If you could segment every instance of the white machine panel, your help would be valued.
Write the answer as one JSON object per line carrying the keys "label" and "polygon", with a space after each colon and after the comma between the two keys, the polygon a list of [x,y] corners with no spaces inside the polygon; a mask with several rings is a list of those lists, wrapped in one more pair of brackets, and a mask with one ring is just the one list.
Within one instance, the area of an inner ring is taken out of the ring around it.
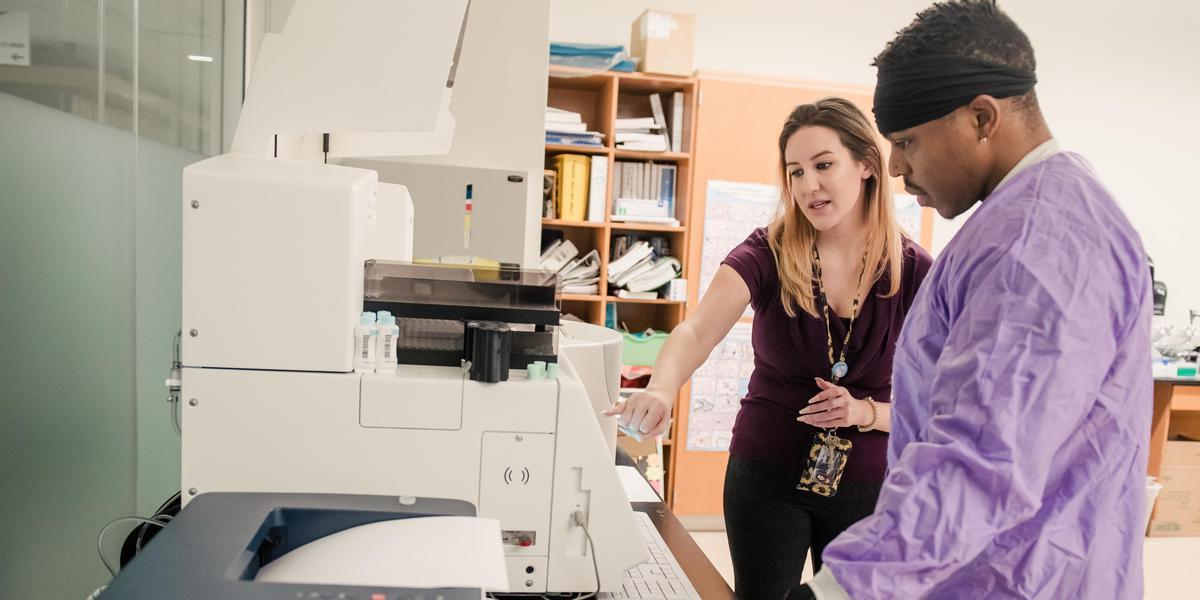
{"label": "white machine panel", "polygon": [[[510,371],[509,382],[487,383],[465,380],[459,368],[406,366],[388,374],[322,373],[196,368],[183,368],[183,485],[185,506],[197,494],[211,491],[337,493],[435,497],[465,500],[477,506],[481,517],[499,518],[502,531],[533,532],[533,544],[505,546],[513,590],[594,590],[596,571],[582,529],[572,523],[571,512],[581,510],[597,547],[596,557],[605,591],[620,589],[622,572],[648,557],[637,536],[628,502],[584,387],[565,370],[559,379],[529,380],[524,370]],[[454,403],[456,389],[461,395],[461,428],[453,430],[364,426],[361,422],[363,389],[375,388],[381,396],[433,390],[442,381],[437,400]]]}
{"label": "white machine panel", "polygon": [[501,521],[506,554],[547,556],[548,551],[548,530],[552,493],[554,444],[554,436],[549,434],[498,432],[487,432],[483,434],[480,475],[479,513]]}
{"label": "white machine panel", "polygon": [[611,452],[616,453],[616,419],[604,416],[603,412],[617,402],[620,387],[619,372],[609,368],[608,365],[620,364],[624,338],[614,330],[564,320],[560,328],[560,354],[567,359],[559,364],[564,371],[578,379],[587,392],[606,443]]}
{"label": "white machine panel", "polygon": [[220,155],[192,165],[184,169],[182,277],[183,358],[184,365],[227,368],[341,372],[352,371],[353,329],[362,305],[366,243],[377,223],[377,174],[367,170],[242,155]]}
{"label": "white machine panel", "polygon": [[[463,396],[464,377],[459,368],[400,365],[395,374],[367,374],[362,377],[360,420],[363,427],[450,430],[459,430],[462,426]],[[449,375],[437,378],[438,373]]]}
{"label": "white machine panel", "polygon": [[[419,216],[419,224],[413,231],[413,254],[419,258],[473,255],[506,262],[520,263],[524,257],[524,236],[528,188],[527,173],[522,171],[368,160],[348,160],[345,164],[377,171],[381,181],[403,183],[412,196],[415,211]],[[464,233],[465,198],[467,184],[473,189],[471,227]]]}
{"label": "white machine panel", "polygon": [[507,564],[509,584],[509,591],[513,593],[519,593],[529,590],[546,590],[547,570],[548,560],[544,557],[528,556],[510,556],[506,558]]}
{"label": "white machine panel", "polygon": [[[478,490],[479,435],[458,437],[455,432],[365,428],[359,424],[360,375],[186,368],[183,374],[183,413],[182,476],[185,505],[192,497],[185,491],[257,491],[429,496],[464,500],[475,503]],[[450,478],[448,472],[464,475]]]}
{"label": "white machine panel", "polygon": [[411,261],[413,256],[414,204],[406,186],[380,182],[379,187],[378,220],[375,233],[368,241],[367,256],[371,259],[397,261]]}

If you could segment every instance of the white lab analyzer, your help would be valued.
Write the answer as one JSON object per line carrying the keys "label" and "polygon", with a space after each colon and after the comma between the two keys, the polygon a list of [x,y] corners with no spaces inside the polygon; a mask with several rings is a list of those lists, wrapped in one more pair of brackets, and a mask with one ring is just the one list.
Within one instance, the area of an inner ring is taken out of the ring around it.
{"label": "white lab analyzer", "polygon": [[[466,0],[433,3],[397,0],[298,1],[282,36],[265,39],[232,152],[185,168],[183,203],[182,487],[184,504],[210,492],[362,495],[445,499],[470,503],[481,517],[499,521],[510,591],[524,593],[620,590],[623,572],[649,558],[614,466],[614,420],[599,416],[617,397],[620,339],[615,332],[584,324],[560,323],[553,275],[509,269],[449,268],[409,264],[414,217],[405,187],[380,183],[372,170],[323,164],[324,147],[336,147],[342,156],[444,151],[454,124],[446,109],[467,7]],[[397,318],[399,366],[371,373],[355,373],[356,329],[362,311],[387,310]],[[388,56],[387,68],[345,68],[360,63]],[[327,73],[337,86],[317,81]]]}

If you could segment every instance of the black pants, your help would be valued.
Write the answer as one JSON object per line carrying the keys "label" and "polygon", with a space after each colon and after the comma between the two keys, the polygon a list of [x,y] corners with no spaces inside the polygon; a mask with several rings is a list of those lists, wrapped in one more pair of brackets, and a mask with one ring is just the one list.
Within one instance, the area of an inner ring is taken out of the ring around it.
{"label": "black pants", "polygon": [[807,553],[811,547],[815,572],[820,569],[822,551],[838,535],[850,526],[873,512],[881,487],[877,484],[855,484],[842,482],[835,497],[829,498],[795,489],[797,477],[776,467],[731,456],[727,470],[724,491],[724,516],[735,577],[735,594],[741,600],[781,600],[788,590],[800,583]]}

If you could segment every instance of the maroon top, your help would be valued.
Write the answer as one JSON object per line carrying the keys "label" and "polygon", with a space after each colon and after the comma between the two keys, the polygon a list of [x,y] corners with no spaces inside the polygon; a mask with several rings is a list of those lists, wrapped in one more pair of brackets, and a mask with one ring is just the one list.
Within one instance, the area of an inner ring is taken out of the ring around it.
{"label": "maroon top", "polygon": [[[823,318],[816,318],[797,308],[797,317],[788,317],[780,298],[780,280],[765,228],[758,228],[723,260],[741,276],[749,289],[754,316],[752,330],[754,369],[734,426],[730,454],[784,468],[798,475],[806,463],[807,452],[819,428],[795,421],[799,411],[820,391],[814,380],[818,377],[831,380],[826,327]],[[871,397],[878,402],[890,402],[893,355],[905,316],[933,261],[927,252],[914,242],[903,239],[902,281],[897,295],[884,298],[889,286],[889,275],[883,275],[864,299],[854,326],[846,356],[849,372],[838,384],[846,387],[855,398]],[[841,481],[853,483],[881,483],[885,476],[888,436],[883,432],[860,433],[853,427],[839,429],[838,434],[854,443]],[[849,320],[835,316],[831,325],[835,357],[839,356]]]}

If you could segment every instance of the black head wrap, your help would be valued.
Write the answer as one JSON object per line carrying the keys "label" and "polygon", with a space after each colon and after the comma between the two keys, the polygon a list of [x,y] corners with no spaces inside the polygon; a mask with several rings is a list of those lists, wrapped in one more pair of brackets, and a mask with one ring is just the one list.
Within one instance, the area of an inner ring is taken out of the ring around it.
{"label": "black head wrap", "polygon": [[995,64],[981,59],[944,55],[926,56],[899,66],[879,67],[873,109],[877,126],[883,135],[910,128],[946,115],[980,95],[989,95],[998,99],[1020,95],[1032,90],[1037,81],[1034,72]]}

